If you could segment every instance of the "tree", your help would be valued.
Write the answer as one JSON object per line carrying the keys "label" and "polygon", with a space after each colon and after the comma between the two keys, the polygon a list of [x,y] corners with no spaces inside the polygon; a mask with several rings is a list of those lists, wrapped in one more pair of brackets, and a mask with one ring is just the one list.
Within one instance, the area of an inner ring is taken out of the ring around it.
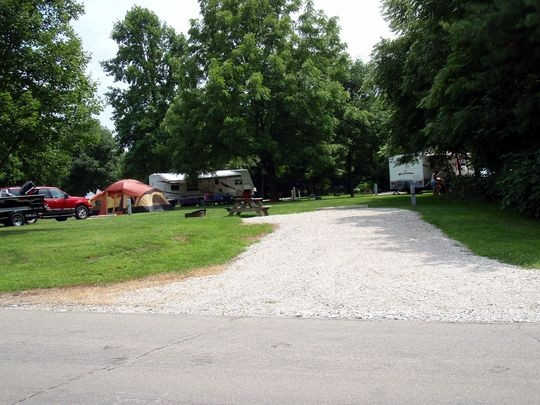
{"label": "tree", "polygon": [[436,115],[425,131],[429,138],[451,143],[471,153],[477,166],[499,173],[506,165],[507,155],[533,152],[540,149],[540,139],[538,135],[540,128],[540,73],[538,69],[540,62],[540,2],[528,0],[510,1],[499,0],[492,2],[467,1],[462,6],[463,12],[460,18],[445,26],[445,30],[450,51],[443,67],[437,72],[429,92],[420,104],[425,108],[436,111]]}
{"label": "tree", "polygon": [[[379,44],[376,55],[377,81],[392,108],[390,144],[394,150],[408,153],[429,150],[433,152],[469,154],[475,164],[480,182],[480,171],[491,174],[490,183],[496,185],[491,191],[492,196],[501,196],[505,207],[522,206],[521,212],[538,215],[538,211],[529,207],[540,206],[539,193],[529,193],[530,182],[518,180],[517,172],[524,173],[526,168],[532,169],[531,178],[539,169],[538,162],[540,119],[540,75],[537,70],[540,60],[540,2],[533,0],[505,0],[485,1],[475,0],[442,2],[434,0],[386,0],[386,13],[399,37]],[[522,204],[514,204],[516,195],[527,197]]]}
{"label": "tree", "polygon": [[392,28],[399,36],[392,40],[383,40],[376,47],[374,58],[375,69],[374,76],[378,87],[392,111],[388,123],[388,152],[392,154],[413,154],[430,148],[433,152],[449,150],[449,144],[443,144],[441,139],[428,139],[425,130],[437,113],[431,109],[423,108],[422,101],[430,91],[434,78],[439,70],[443,67],[449,52],[448,39],[444,28],[448,22],[458,17],[460,13],[455,1],[441,2],[437,0],[387,0],[383,3],[386,16]]}
{"label": "tree", "polygon": [[94,96],[95,86],[85,74],[88,57],[82,50],[81,42],[70,25],[71,20],[76,19],[83,11],[83,6],[73,0],[35,0],[31,1],[1,0],[0,25],[0,179],[7,183],[14,183],[29,179],[40,182],[57,182],[68,172],[70,156],[86,142],[79,136],[87,126],[92,113],[98,112],[99,106]]}
{"label": "tree", "polygon": [[[189,34],[190,56],[182,62],[183,82],[178,96],[167,114],[165,126],[174,139],[176,169],[192,173],[224,167],[234,162],[246,165],[260,165],[268,175],[271,195],[276,196],[278,178],[290,173],[293,167],[303,168],[302,178],[309,175],[314,181],[328,166],[328,153],[338,121],[339,111],[348,96],[339,80],[346,75],[347,57],[339,37],[339,28],[335,19],[329,19],[308,1],[301,11],[302,2],[298,0],[260,0],[223,1],[201,0],[201,19],[193,22]],[[296,22],[292,16],[300,12]]]}
{"label": "tree", "polygon": [[338,128],[336,142],[340,144],[339,152],[336,158],[343,168],[346,176],[347,191],[353,198],[355,186],[361,181],[372,181],[376,178],[377,162],[377,153],[381,147],[382,139],[380,132],[385,115],[384,108],[374,89],[370,79],[372,67],[358,59],[350,67],[350,75],[344,85],[345,89],[349,92],[350,98],[344,109],[342,119]]}
{"label": "tree", "polygon": [[126,15],[124,20],[115,24],[111,36],[118,44],[118,50],[115,58],[102,62],[103,69],[118,82],[126,84],[109,90],[107,97],[114,110],[113,116],[119,143],[126,150],[124,171],[125,175],[143,180],[152,172],[161,171],[168,171],[171,167],[167,133],[160,128],[161,123],[169,106],[177,91],[177,82],[173,76],[174,58],[179,58],[184,51],[185,41],[182,35],[176,34],[173,28],[161,22],[155,13],[135,5]]}
{"label": "tree", "polygon": [[63,182],[64,189],[75,195],[85,195],[87,192],[105,188],[120,177],[120,150],[117,142],[110,130],[100,125],[98,121],[94,121],[92,126],[89,130],[88,137],[92,139],[92,142],[80,151],[78,155],[74,156],[70,172],[66,179]]}

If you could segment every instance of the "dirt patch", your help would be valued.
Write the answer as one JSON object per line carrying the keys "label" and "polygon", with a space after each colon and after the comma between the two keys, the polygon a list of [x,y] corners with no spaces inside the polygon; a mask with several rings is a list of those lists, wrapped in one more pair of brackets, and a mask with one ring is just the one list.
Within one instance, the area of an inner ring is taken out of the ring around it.
{"label": "dirt patch", "polygon": [[184,235],[173,235],[171,239],[177,242],[184,244],[188,243],[189,241],[188,237],[187,237]]}
{"label": "dirt patch", "polygon": [[11,293],[0,293],[0,307],[15,305],[49,304],[72,305],[111,305],[118,296],[127,292],[150,287],[156,287],[194,277],[201,277],[218,274],[224,270],[227,266],[212,266],[199,269],[183,274],[175,274],[171,273],[154,275],[140,279],[105,285],[91,285],[59,288],[41,289],[36,289]]}

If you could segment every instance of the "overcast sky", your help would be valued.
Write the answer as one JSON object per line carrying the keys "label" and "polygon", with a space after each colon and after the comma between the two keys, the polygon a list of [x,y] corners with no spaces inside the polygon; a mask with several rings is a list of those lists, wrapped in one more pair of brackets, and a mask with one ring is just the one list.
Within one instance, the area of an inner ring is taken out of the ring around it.
{"label": "overcast sky", "polygon": [[[99,94],[102,98],[108,87],[113,85],[113,81],[103,73],[99,62],[115,57],[117,49],[116,43],[109,37],[115,22],[123,19],[127,11],[134,5],[138,5],[154,11],[158,17],[179,32],[186,34],[189,27],[189,19],[199,18],[199,9],[197,0],[83,0],[85,7],[85,14],[73,24],[77,34],[82,38],[84,49],[91,54],[92,60],[89,65],[88,70],[94,80],[99,82]],[[340,22],[342,39],[348,46],[349,54],[353,57],[368,61],[373,47],[381,38],[387,38],[391,36],[387,23],[383,19],[380,13],[380,0],[314,0],[316,8],[323,9],[328,16],[337,16]],[[99,117],[102,124],[113,130],[114,126],[110,118],[113,110],[107,106]]]}

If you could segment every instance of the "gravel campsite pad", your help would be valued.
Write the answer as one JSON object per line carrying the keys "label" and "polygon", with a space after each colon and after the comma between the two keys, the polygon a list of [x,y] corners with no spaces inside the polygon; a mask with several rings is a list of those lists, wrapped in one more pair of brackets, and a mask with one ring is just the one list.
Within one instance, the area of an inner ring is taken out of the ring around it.
{"label": "gravel campsite pad", "polygon": [[78,309],[95,311],[180,313],[237,316],[268,316],[372,319],[399,319],[460,322],[540,322],[540,271],[524,269],[473,255],[468,249],[443,235],[438,229],[420,219],[418,213],[396,209],[374,209],[358,207],[342,207],[308,213],[249,218],[246,223],[266,222],[276,224],[276,230],[251,246],[221,273],[130,291],[117,296],[110,306],[71,306],[57,309]]}

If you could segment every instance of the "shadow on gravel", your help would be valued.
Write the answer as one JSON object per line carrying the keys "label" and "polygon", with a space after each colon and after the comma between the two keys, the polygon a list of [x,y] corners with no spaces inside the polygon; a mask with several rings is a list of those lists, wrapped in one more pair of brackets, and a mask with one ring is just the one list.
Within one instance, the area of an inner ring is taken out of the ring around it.
{"label": "shadow on gravel", "polygon": [[468,248],[445,236],[440,230],[420,219],[419,215],[410,211],[394,209],[380,210],[363,210],[355,209],[355,215],[335,219],[336,223],[360,228],[360,232],[369,230],[369,237],[361,242],[362,247],[379,251],[383,254],[394,255],[399,260],[399,253],[406,253],[411,254],[418,258],[418,263],[436,266],[441,265],[448,265],[463,266],[470,263],[470,259],[473,255]]}

